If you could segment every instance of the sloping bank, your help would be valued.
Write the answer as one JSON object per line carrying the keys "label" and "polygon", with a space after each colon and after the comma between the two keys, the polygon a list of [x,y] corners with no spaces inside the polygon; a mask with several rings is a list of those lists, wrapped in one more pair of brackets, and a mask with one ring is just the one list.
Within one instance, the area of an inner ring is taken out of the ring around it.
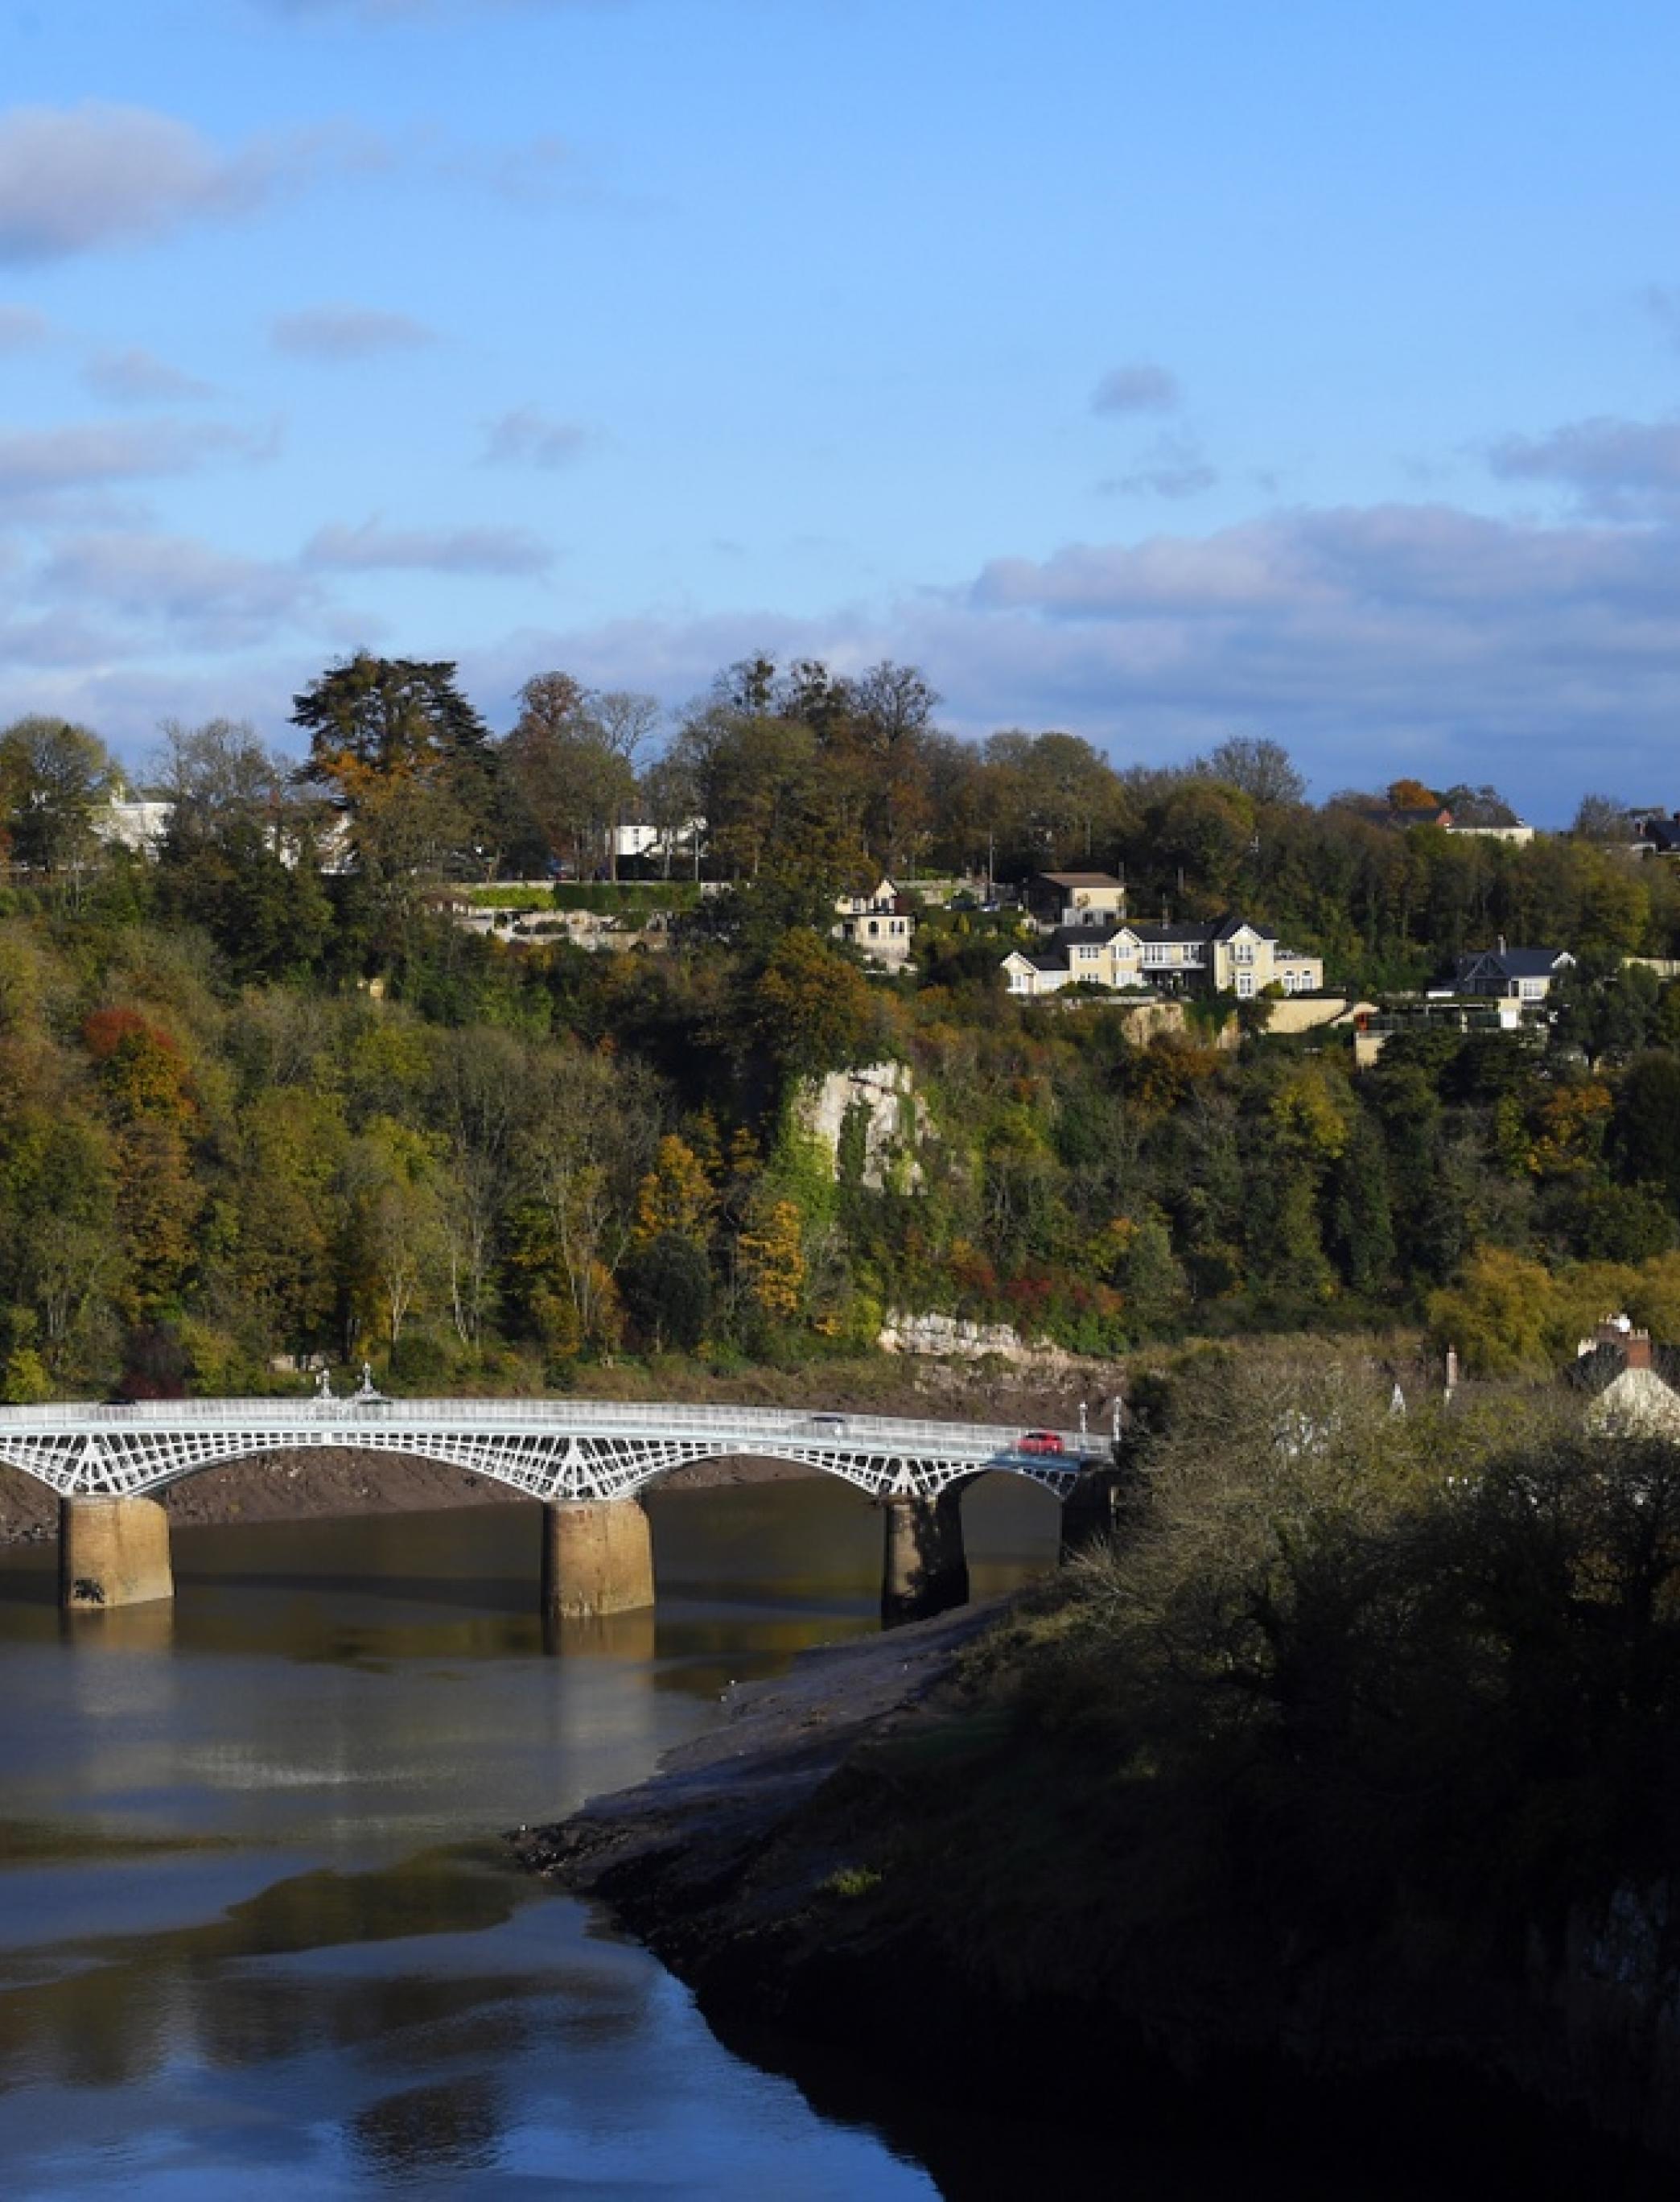
{"label": "sloping bank", "polygon": [[[1108,2136],[1118,2179],[1131,2150],[1178,2146],[1242,2174],[1287,2176],[1292,2193],[1383,2194],[1670,2195],[1676,2176],[1626,2136],[1674,2158],[1672,2004],[1654,2002],[1654,1925],[1644,1911],[1574,1928],[1513,1970],[1491,1959],[1484,1939],[1402,1890],[1365,1921],[1285,1899],[1193,1825],[1160,1824],[1087,1737],[1043,1729],[1019,1687],[1023,1625],[1014,1606],[994,1602],[884,1636],[805,1655],[782,1680],[732,1689],[718,1728],[671,1755],[653,1780],[512,1840],[527,1866],[603,1903],[696,1990],[703,2010],[725,2037],[802,2076],[789,2040],[826,2043],[967,2105],[1009,2104]],[[1163,1806],[1169,1815],[1196,1809],[1182,1789]]]}

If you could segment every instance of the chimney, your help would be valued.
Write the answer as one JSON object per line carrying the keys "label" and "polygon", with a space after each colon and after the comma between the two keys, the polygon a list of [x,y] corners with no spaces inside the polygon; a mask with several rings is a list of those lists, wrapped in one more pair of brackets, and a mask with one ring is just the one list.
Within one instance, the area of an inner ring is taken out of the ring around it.
{"label": "chimney", "polygon": [[1632,1331],[1626,1337],[1624,1364],[1628,1370],[1641,1369],[1650,1370],[1653,1367],[1653,1342],[1649,1331]]}
{"label": "chimney", "polygon": [[1455,1347],[1450,1346],[1447,1349],[1445,1391],[1447,1398],[1450,1399],[1455,1392],[1459,1380],[1459,1356]]}

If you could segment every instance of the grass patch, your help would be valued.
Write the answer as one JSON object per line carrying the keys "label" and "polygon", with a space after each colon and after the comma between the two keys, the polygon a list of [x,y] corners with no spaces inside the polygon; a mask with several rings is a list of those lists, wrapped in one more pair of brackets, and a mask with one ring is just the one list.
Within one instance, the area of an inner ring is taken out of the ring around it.
{"label": "grass patch", "polygon": [[878,1869],[861,1866],[850,1866],[837,1869],[819,1885],[819,1892],[849,1900],[860,1899],[871,1893],[882,1885],[883,1875]]}

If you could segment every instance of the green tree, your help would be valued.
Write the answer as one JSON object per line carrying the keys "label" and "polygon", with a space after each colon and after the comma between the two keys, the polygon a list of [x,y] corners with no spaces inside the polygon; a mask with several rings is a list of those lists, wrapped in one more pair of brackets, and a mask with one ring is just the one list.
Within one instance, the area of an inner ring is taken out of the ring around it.
{"label": "green tree", "polygon": [[483,721],[456,685],[453,662],[377,657],[365,651],[330,668],[295,698],[291,721],[309,733],[310,751],[303,777],[322,789],[344,819],[356,861],[380,889],[396,893],[414,880],[448,873],[490,876],[498,863],[507,823],[497,757]]}
{"label": "green tree", "polygon": [[772,951],[752,991],[752,1025],[760,1043],[789,1075],[815,1078],[860,1061],[873,1023],[867,982],[855,967],[812,929],[798,927],[787,932]]}
{"label": "green tree", "polygon": [[641,1242],[628,1257],[620,1279],[626,1306],[637,1328],[657,1352],[668,1347],[684,1351],[693,1351],[705,1340],[711,1322],[713,1298],[711,1271],[704,1253],[690,1236],[672,1231]]}
{"label": "green tree", "polygon": [[1649,1183],[1659,1189],[1672,1210],[1680,1215],[1680,1060],[1667,1053],[1655,1052],[1636,1057],[1625,1072],[1617,1098],[1612,1136],[1624,1178],[1632,1183]]}
{"label": "green tree", "polygon": [[97,851],[92,821],[109,798],[115,776],[112,762],[100,738],[90,730],[60,719],[34,715],[13,722],[0,736],[0,803],[15,863],[53,877],[86,865]]}

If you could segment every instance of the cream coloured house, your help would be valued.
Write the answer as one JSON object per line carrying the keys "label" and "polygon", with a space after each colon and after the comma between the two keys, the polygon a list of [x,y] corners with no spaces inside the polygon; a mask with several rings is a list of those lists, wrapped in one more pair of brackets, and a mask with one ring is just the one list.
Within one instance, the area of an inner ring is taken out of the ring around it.
{"label": "cream coloured house", "polygon": [[1026,886],[1024,898],[1027,910],[1042,932],[1053,933],[1066,928],[1099,926],[1124,920],[1126,914],[1126,887],[1117,876],[1101,872],[1047,872],[1035,874]]}
{"label": "cream coloured house", "polygon": [[866,893],[839,896],[836,903],[837,921],[831,928],[831,937],[846,939],[872,962],[893,970],[902,969],[909,959],[916,921],[910,905],[891,879],[884,875],[873,890]]}
{"label": "cream coloured house", "polygon": [[1232,993],[1240,1000],[1257,998],[1274,985],[1289,995],[1321,991],[1324,984],[1323,958],[1281,946],[1276,935],[1245,920],[1231,917],[1213,925],[1131,924],[1065,927],[1035,948],[1016,950],[1002,961],[1010,992],[1025,997],[1046,996],[1082,981],[1113,991]]}

